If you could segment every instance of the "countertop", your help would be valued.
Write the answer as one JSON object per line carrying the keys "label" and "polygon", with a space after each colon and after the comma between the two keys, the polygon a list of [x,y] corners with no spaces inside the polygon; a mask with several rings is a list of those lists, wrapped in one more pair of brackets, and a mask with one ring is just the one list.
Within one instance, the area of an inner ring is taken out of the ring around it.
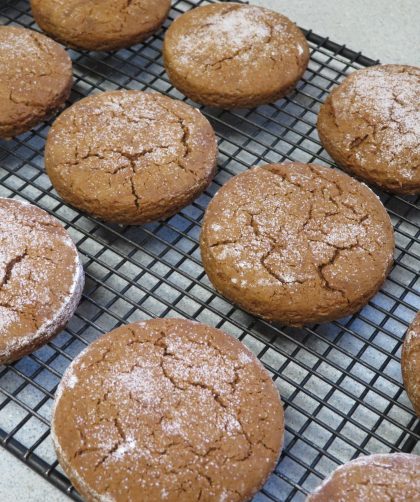
{"label": "countertop", "polygon": [[[351,49],[358,51],[373,59],[378,59],[383,63],[395,63],[420,65],[420,33],[417,22],[420,18],[420,2],[416,0],[369,0],[301,0],[297,1],[285,0],[254,0],[253,3],[269,7],[286,15],[303,28],[310,28],[319,35],[326,36],[337,43],[345,44]],[[7,502],[66,502],[70,499],[55,488],[4,449],[0,448],[0,500]]]}
{"label": "countertop", "polygon": [[284,14],[303,28],[311,29],[317,34],[328,37],[334,42],[346,45],[356,52],[360,51],[366,56],[384,63],[392,63],[420,65],[420,32],[419,28],[420,10],[420,2],[416,0],[334,0],[252,0],[253,3],[269,7]]}

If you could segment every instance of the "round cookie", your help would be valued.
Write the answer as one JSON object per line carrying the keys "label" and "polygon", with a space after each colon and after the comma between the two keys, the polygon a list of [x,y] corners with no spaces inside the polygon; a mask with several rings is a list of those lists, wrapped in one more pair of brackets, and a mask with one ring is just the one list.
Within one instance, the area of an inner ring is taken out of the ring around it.
{"label": "round cookie", "polygon": [[402,372],[405,389],[412,403],[416,413],[420,418],[420,312],[418,312],[415,318],[410,326],[404,339],[401,358]]}
{"label": "round cookie", "polygon": [[360,502],[364,501],[375,502],[393,501],[398,502],[417,502],[420,498],[420,456],[402,453],[393,453],[391,454],[376,454],[360,457],[345,464],[336,469],[311,495],[307,497],[306,502]]}
{"label": "round cookie", "polygon": [[117,502],[131,500],[157,501],[224,500],[231,502],[249,500],[262,485],[275,466],[282,446],[284,427],[282,405],[276,388],[269,375],[251,352],[238,341],[218,330],[202,324],[178,319],[159,319],[123,326],[102,337],[87,348],[68,368],[57,390],[52,423],[52,436],[60,464],[87,502],[111,500]]}
{"label": "round cookie", "polygon": [[10,363],[35,350],[63,329],[74,313],[81,297],[84,281],[83,269],[76,248],[67,232],[58,221],[43,210],[27,203],[9,199],[0,198],[0,358],[0,364]]}
{"label": "round cookie", "polygon": [[61,0],[31,0],[32,13],[39,27],[50,36],[73,48],[97,51],[110,51],[131,46],[143,41],[160,28],[167,16],[171,4],[170,0]]}
{"label": "round cookie", "polygon": [[207,105],[226,108],[245,107],[253,107],[261,104],[273,102],[284,96],[294,87],[305,71],[309,58],[309,48],[303,33],[287,17],[262,7],[230,3],[208,5],[196,8],[182,15],[171,24],[165,35],[163,50],[165,68],[173,85],[187,96],[197,102]]}
{"label": "round cookie", "polygon": [[382,204],[370,189],[340,171],[315,165],[292,163],[281,165],[268,165],[251,169],[234,177],[223,186],[209,204],[204,218],[200,245],[203,264],[209,278],[218,291],[245,310],[266,319],[294,326],[333,320],[355,313],[376,293],[384,281],[393,262],[394,238],[391,222]]}
{"label": "round cookie", "polygon": [[66,52],[60,45],[41,34],[31,30],[7,26],[0,26],[0,138],[7,139],[29,130],[38,123],[47,118],[57,109],[63,106],[70,93],[72,82],[72,63]]}
{"label": "round cookie", "polygon": [[403,194],[420,194],[420,68],[411,66],[397,65],[383,65],[368,68],[352,73],[342,84],[335,88],[321,107],[317,124],[319,136],[324,147],[333,159],[340,165],[355,175],[388,191]]}
{"label": "round cookie", "polygon": [[78,102],[59,116],[49,132],[45,152],[45,166],[52,183],[64,200],[78,208],[103,220],[125,224],[140,224],[170,216],[193,201],[210,183],[215,173],[217,154],[217,145],[214,131],[205,117],[197,110],[184,103],[156,93],[145,93],[141,91],[114,91],[88,97]]}

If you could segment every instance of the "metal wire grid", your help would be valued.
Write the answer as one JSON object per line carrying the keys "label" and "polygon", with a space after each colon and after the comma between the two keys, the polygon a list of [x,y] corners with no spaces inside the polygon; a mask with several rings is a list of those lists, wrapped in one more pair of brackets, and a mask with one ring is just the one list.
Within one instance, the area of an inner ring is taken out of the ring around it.
{"label": "metal wire grid", "polygon": [[[49,433],[50,412],[56,386],[69,362],[93,339],[123,323],[159,316],[171,316],[193,318],[217,327],[240,339],[260,358],[272,375],[281,392],[285,406],[286,424],[285,448],[277,468],[255,500],[299,501],[338,465],[361,454],[395,451],[420,452],[418,423],[401,384],[400,363],[401,338],[420,304],[420,229],[419,198],[380,195],[388,210],[395,228],[397,246],[394,267],[384,287],[360,313],[337,322],[298,329],[285,329],[254,318],[232,305],[215,293],[201,266],[198,245],[201,218],[210,198],[228,178],[254,165],[289,160],[333,165],[319,143],[315,126],[317,113],[329,90],[350,72],[375,62],[310,32],[305,32],[311,47],[311,63],[297,89],[287,99],[252,110],[227,111],[201,108],[216,129],[219,142],[219,171],[211,187],[190,206],[166,221],[138,227],[121,227],[104,224],[78,212],[60,201],[43,169],[43,147],[50,123],[42,125],[10,142],[0,142],[0,196],[23,198],[47,210],[62,221],[76,243],[83,259],[87,282],[82,302],[67,328],[48,345],[10,366],[0,368],[0,443],[74,499],[81,500],[57,464]],[[74,64],[75,79],[71,103],[93,92],[123,88],[156,90],[178,99],[185,99],[168,81],[161,62],[162,31],[143,44],[113,53],[91,53],[70,51]],[[0,24],[16,24],[37,29],[31,16],[27,0],[11,1],[0,3]],[[176,0],[167,23],[182,13],[205,2],[201,0]]]}

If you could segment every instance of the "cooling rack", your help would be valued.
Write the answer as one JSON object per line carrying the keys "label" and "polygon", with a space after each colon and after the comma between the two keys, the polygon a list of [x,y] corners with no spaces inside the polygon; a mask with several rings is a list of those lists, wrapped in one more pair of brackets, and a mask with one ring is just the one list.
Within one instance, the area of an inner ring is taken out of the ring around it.
{"label": "cooling rack", "polygon": [[[420,428],[401,384],[400,361],[401,340],[420,303],[420,210],[418,197],[399,197],[378,193],[387,208],[395,228],[396,244],[395,265],[383,288],[360,313],[336,322],[299,329],[287,329],[258,320],[232,305],[214,291],[201,266],[198,241],[203,213],[212,196],[230,177],[253,166],[271,162],[298,161],[333,165],[320,144],[315,126],[319,106],[334,86],[355,69],[371,65],[374,61],[308,31],[304,31],[312,49],[309,67],[293,94],[276,103],[251,110],[227,111],[201,107],[217,132],[219,150],[218,174],[209,189],[192,204],[168,220],[139,227],[122,227],[105,224],[78,212],[62,202],[53,189],[43,167],[43,149],[50,121],[9,142],[0,141],[0,196],[22,198],[44,208],[58,218],[68,229],[82,256],[87,280],[82,302],[67,328],[46,346],[10,366],[0,366],[0,443],[75,500],[81,500],[57,464],[49,433],[51,408],[56,387],[69,362],[88,344],[102,334],[123,323],[160,316],[193,318],[219,328],[239,339],[253,351],[268,369],[280,391],[285,405],[286,429],[284,450],[276,469],[254,501],[300,501],[337,466],[361,454],[399,451],[420,453]],[[159,91],[178,99],[185,99],[168,81],[161,60],[163,29],[144,44],[113,53],[94,53],[71,51],[75,77],[71,103],[94,92],[124,88]],[[36,29],[27,0],[7,0],[0,3],[0,24],[15,24]],[[206,2],[176,0],[165,26],[181,13]]]}

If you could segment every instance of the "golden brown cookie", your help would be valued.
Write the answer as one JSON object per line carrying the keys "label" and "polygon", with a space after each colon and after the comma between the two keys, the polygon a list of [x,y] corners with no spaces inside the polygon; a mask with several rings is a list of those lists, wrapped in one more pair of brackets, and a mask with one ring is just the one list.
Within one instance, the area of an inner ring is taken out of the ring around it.
{"label": "golden brown cookie", "polygon": [[64,200],[78,208],[104,220],[126,224],[139,224],[170,216],[193,201],[210,183],[215,173],[217,154],[217,146],[214,131],[205,117],[197,110],[184,103],[156,93],[146,93],[139,91],[114,91],[85,98],[62,113],[54,123],[48,135],[45,154],[46,169],[55,188]]}
{"label": "golden brown cookie", "polygon": [[35,350],[63,329],[74,313],[81,297],[84,281],[83,269],[76,248],[67,232],[54,218],[35,206],[15,200],[0,198],[0,360],[0,364],[10,363]]}
{"label": "golden brown cookie", "polygon": [[87,348],[68,368],[57,391],[52,422],[52,436],[60,464],[87,502],[103,500],[122,501],[162,501],[223,500],[231,502],[249,500],[262,485],[275,466],[282,446],[284,426],[282,405],[276,388],[269,375],[251,352],[240,342],[220,331],[205,325],[180,319],[158,319],[123,326],[102,337]]}
{"label": "golden brown cookie", "polygon": [[383,65],[368,68],[355,72],[333,91],[322,106],[319,114],[317,126],[322,145],[337,163],[355,175],[388,191],[403,194],[413,194],[420,193],[420,68],[411,66],[397,65]]}
{"label": "golden brown cookie", "polygon": [[0,26],[0,138],[8,139],[29,130],[34,126],[51,115],[54,111],[63,106],[70,93],[72,82],[72,63],[66,52],[60,45],[41,34],[31,30],[9,26]]}
{"label": "golden brown cookie", "polygon": [[391,222],[382,204],[370,189],[340,171],[315,165],[292,163],[281,165],[277,164],[254,168],[232,178],[219,191],[210,203],[205,214],[200,242],[203,265],[212,283],[219,292],[244,309],[260,317],[294,326],[337,319],[358,311],[378,290],[386,278],[393,261],[394,239]]}
{"label": "golden brown cookie", "polygon": [[253,107],[261,104],[273,102],[284,96],[294,87],[305,71],[309,58],[309,48],[303,33],[286,17],[276,12],[260,7],[228,2],[198,7],[182,15],[171,24],[165,35],[163,51],[165,67],[171,81],[176,88],[195,101],[207,105],[226,108],[245,107]]}
{"label": "golden brown cookie", "polygon": [[376,454],[360,457],[337,468],[312,494],[307,497],[306,502],[383,502],[387,501],[400,502],[418,502],[420,498],[420,456],[401,453],[394,453],[390,454]]}
{"label": "golden brown cookie", "polygon": [[401,359],[403,380],[406,391],[412,403],[416,413],[420,418],[420,312],[418,312],[415,318],[410,326],[404,339]]}
{"label": "golden brown cookie", "polygon": [[131,46],[143,41],[160,28],[166,18],[170,8],[171,0],[31,0],[32,13],[39,27],[50,36],[71,47],[82,49],[98,51],[109,51]]}

